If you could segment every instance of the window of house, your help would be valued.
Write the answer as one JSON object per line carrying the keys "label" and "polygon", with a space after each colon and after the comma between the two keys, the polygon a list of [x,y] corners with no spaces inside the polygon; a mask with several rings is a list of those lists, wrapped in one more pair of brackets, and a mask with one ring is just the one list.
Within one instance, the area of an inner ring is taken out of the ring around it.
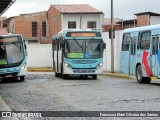
{"label": "window of house", "polygon": [[87,23],[87,27],[90,28],[96,28],[96,21],[88,21]]}
{"label": "window of house", "polygon": [[32,22],[32,37],[37,37],[37,22]]}
{"label": "window of house", "polygon": [[46,21],[43,21],[42,24],[42,36],[45,37],[46,37]]}
{"label": "window of house", "polygon": [[68,24],[68,29],[76,28],[76,22],[74,21],[69,21]]}
{"label": "window of house", "polygon": [[150,46],[151,32],[149,31],[145,31],[141,33],[140,45],[140,49],[149,49],[150,47]]}

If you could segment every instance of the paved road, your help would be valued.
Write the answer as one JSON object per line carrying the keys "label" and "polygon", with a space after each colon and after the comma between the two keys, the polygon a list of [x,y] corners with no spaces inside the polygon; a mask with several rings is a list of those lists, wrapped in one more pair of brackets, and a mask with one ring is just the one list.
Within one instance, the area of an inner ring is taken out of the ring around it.
{"label": "paved road", "polygon": [[[128,79],[120,78],[105,76],[98,76],[98,80],[93,80],[89,78],[84,80],[75,78],[70,80],[64,80],[59,78],[55,78],[53,74],[32,73],[28,73],[26,81],[24,82],[8,80],[7,82],[2,82],[0,85],[0,95],[2,98],[12,110],[19,111],[155,111],[159,110],[160,102],[160,81],[154,81],[150,84],[138,84],[135,79]],[[117,119],[119,118],[114,118]]]}

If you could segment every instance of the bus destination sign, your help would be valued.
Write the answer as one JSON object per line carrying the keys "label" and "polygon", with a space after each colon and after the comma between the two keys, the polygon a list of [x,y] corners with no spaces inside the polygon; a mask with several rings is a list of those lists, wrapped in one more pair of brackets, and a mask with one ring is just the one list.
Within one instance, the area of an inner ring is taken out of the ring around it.
{"label": "bus destination sign", "polygon": [[68,32],[66,35],[66,37],[101,37],[101,33],[99,32]]}
{"label": "bus destination sign", "polygon": [[79,32],[73,32],[72,34],[71,32],[71,37],[95,37],[96,35],[96,34],[92,32],[87,32],[89,33],[86,32],[82,33],[84,32],[77,33]]}
{"label": "bus destination sign", "polygon": [[18,42],[18,40],[19,42],[18,37],[4,37],[0,38],[0,43],[9,42]]}

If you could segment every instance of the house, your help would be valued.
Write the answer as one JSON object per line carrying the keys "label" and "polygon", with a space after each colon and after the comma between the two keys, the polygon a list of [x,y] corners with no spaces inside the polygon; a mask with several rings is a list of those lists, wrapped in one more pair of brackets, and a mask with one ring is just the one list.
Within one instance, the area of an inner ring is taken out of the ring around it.
{"label": "house", "polygon": [[22,14],[18,16],[12,17],[5,20],[8,24],[7,23],[8,27],[8,32],[15,34],[22,34],[25,40],[29,43],[48,43],[49,41],[47,37],[47,11],[42,11],[44,12],[40,12],[28,14]]}
{"label": "house", "polygon": [[[104,32],[108,32],[111,28],[111,18],[104,18],[103,23],[103,30]],[[122,28],[122,26],[116,22],[118,22],[122,20],[118,18],[114,18],[113,21],[113,27],[117,32],[117,30],[121,30]]]}
{"label": "house", "polygon": [[38,13],[23,14],[3,20],[6,25],[7,25],[8,31],[9,32],[15,34],[22,34],[24,38],[29,44],[32,43],[39,43],[44,44],[51,43],[52,36],[56,34],[60,31],[66,29],[84,29],[91,28],[102,29],[103,13],[87,4],[72,4],[68,5],[51,5],[48,11],[36,12]]}
{"label": "house", "polygon": [[134,14],[137,16],[137,25],[138,27],[143,26],[151,25],[160,24],[160,14],[159,13],[149,12],[140,12],[142,13],[138,13]]}
{"label": "house", "polygon": [[102,25],[104,14],[103,16],[103,12],[96,9],[87,4],[72,4],[68,5],[51,5],[48,11],[48,20],[49,34],[49,38],[51,38],[51,36],[56,34],[60,31],[66,29],[84,29],[91,28],[102,29]]}
{"label": "house", "polygon": [[[114,23],[113,25],[115,30],[121,30],[125,29],[130,28],[138,27],[151,25],[160,24],[160,15],[159,13],[149,12],[143,12],[134,14],[135,16],[136,14],[136,18],[127,20],[117,19],[119,18],[115,19],[114,18]],[[111,30],[110,18],[105,18],[104,21],[106,21],[102,24],[104,24],[104,31],[107,31],[105,32],[109,31],[110,28]]]}
{"label": "house", "polygon": [[121,30],[129,28],[132,28],[137,27],[137,19],[130,19],[126,20],[122,20],[115,23],[119,24],[121,26]]}

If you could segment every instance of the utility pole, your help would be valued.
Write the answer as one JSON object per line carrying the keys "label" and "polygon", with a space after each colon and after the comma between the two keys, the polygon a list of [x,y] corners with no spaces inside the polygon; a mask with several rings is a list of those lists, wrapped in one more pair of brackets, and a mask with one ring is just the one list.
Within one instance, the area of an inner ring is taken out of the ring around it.
{"label": "utility pole", "polygon": [[111,0],[111,72],[114,73],[114,36],[113,38],[114,33],[112,32],[114,32],[113,23],[114,25],[113,14],[113,0]]}

